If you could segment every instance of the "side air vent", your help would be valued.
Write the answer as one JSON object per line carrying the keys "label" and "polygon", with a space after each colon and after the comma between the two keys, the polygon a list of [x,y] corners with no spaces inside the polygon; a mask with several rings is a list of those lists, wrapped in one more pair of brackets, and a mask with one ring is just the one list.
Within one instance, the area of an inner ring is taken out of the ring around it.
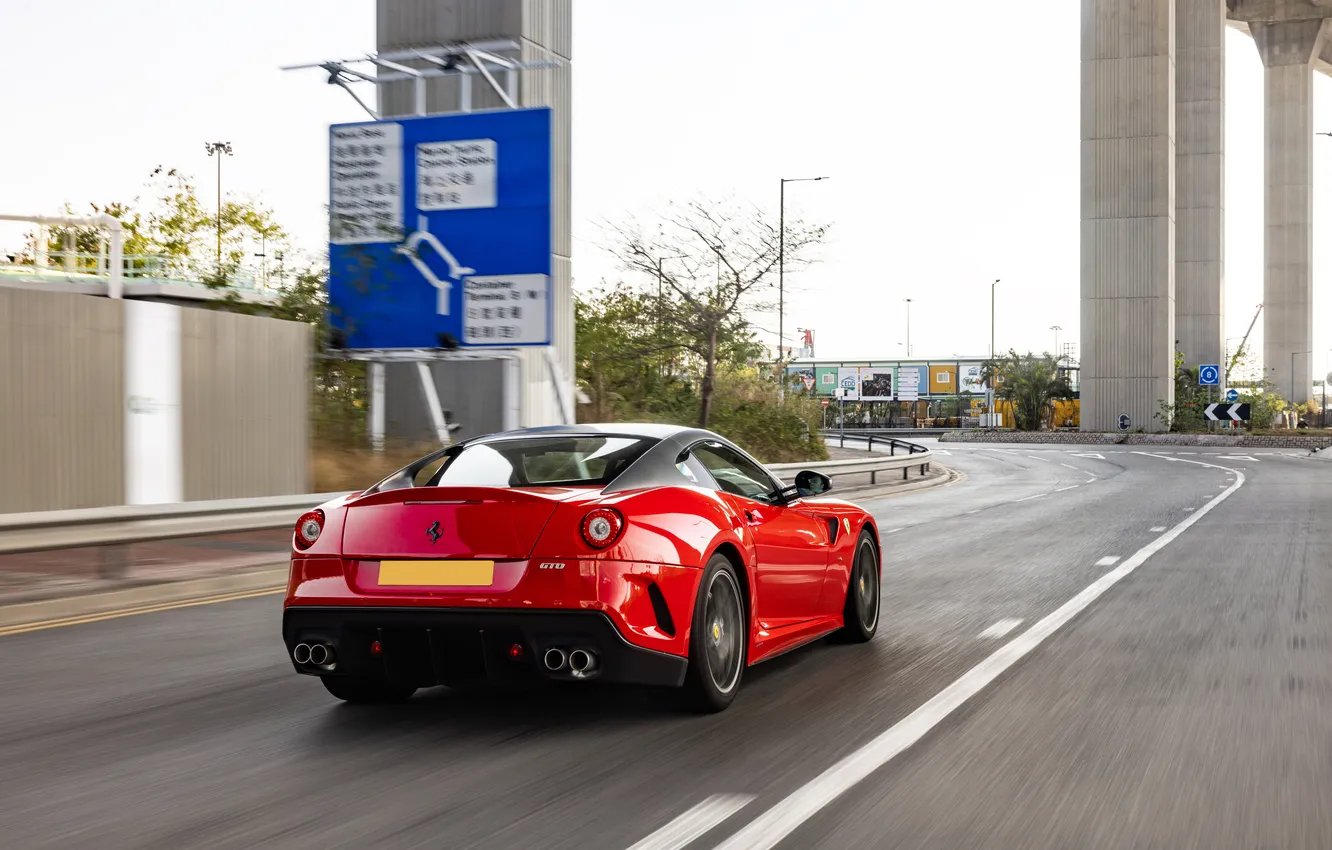
{"label": "side air vent", "polygon": [[653,607],[658,627],[666,634],[672,636],[676,634],[675,626],[663,594],[655,583],[649,583],[647,592]]}
{"label": "side air vent", "polygon": [[829,517],[824,520],[828,523],[829,531],[829,536],[830,544],[836,543],[839,534],[840,528],[839,520],[835,517]]}

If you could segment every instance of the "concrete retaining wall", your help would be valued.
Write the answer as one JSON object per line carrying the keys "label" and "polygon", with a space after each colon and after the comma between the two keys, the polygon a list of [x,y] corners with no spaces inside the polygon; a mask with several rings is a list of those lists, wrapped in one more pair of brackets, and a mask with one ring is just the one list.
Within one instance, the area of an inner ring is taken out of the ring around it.
{"label": "concrete retaining wall", "polygon": [[1149,445],[1176,446],[1198,446],[1262,448],[1300,448],[1312,450],[1332,446],[1332,436],[1289,436],[1178,434],[1125,434],[1078,432],[1020,432],[956,431],[943,434],[939,439],[944,442],[1038,444]]}
{"label": "concrete retaining wall", "polygon": [[217,498],[295,494],[308,492],[309,356],[312,330],[302,323],[132,300],[114,300],[69,292],[0,288],[0,513],[41,511]]}

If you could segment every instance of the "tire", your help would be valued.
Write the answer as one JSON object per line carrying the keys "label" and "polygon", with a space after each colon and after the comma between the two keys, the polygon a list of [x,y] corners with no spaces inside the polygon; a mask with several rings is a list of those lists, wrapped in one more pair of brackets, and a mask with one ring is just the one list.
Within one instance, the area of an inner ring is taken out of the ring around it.
{"label": "tire", "polygon": [[325,676],[320,679],[326,690],[336,698],[353,704],[400,703],[409,699],[418,688],[410,686],[392,684],[383,679],[334,676]]}
{"label": "tire", "polygon": [[734,567],[725,555],[714,554],[705,568],[696,599],[692,621],[689,660],[684,687],[687,707],[701,713],[715,713],[725,710],[733,701],[740,688],[747,660],[748,638],[746,603]]}
{"label": "tire", "polygon": [[857,542],[844,608],[844,626],[836,635],[841,642],[854,643],[864,643],[870,641],[876,633],[880,618],[881,598],[879,559],[873,536],[868,530],[863,530]]}

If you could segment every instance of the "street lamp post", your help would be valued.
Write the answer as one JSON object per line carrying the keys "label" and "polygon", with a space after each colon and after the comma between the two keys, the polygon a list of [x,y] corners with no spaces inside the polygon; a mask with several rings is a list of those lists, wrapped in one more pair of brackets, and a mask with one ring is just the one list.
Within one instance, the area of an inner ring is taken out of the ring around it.
{"label": "street lamp post", "polygon": [[779,328],[777,354],[779,400],[784,399],[784,386],[785,382],[783,349],[784,333],[784,200],[785,184],[789,182],[808,182],[829,179],[828,177],[815,177],[811,178],[780,178],[779,209]]}
{"label": "street lamp post", "polygon": [[217,231],[217,248],[216,263],[219,276],[221,275],[221,227],[220,216],[221,192],[221,164],[223,155],[231,156],[233,152],[231,142],[211,142],[204,145],[209,156],[217,156],[217,217],[216,221]]}
{"label": "street lamp post", "polygon": [[1050,328],[1055,334],[1054,352],[1055,354],[1057,363],[1062,359],[1059,354],[1058,341],[1058,335],[1062,328],[1061,326],[1055,325]]}
{"label": "street lamp post", "polygon": [[906,339],[907,357],[911,358],[912,354],[910,330],[910,305],[913,299],[907,298],[904,300],[906,304]]}
{"label": "street lamp post", "polygon": [[[992,285],[991,335],[990,356],[992,363],[996,357],[995,344],[995,290],[1000,280],[996,279]],[[993,374],[987,383],[986,394],[987,398],[986,403],[986,408],[989,413],[991,426],[993,425],[994,405],[994,381]]]}
{"label": "street lamp post", "polygon": [[[670,255],[657,258],[656,264],[657,270],[658,289],[657,306],[657,333],[660,335],[663,323],[663,266],[664,260],[668,259],[683,258],[685,255]],[[664,373],[665,369],[665,352],[663,349],[661,360],[659,364],[659,372]],[[658,344],[662,343],[659,338]]]}

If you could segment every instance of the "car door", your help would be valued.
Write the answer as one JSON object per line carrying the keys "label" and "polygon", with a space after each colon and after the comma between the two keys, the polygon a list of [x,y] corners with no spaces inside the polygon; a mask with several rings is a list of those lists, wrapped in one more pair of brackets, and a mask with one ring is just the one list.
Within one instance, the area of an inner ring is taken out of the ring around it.
{"label": "car door", "polygon": [[722,495],[744,520],[753,537],[757,558],[756,618],[761,628],[774,629],[817,617],[829,550],[829,528],[827,523],[799,501],[782,504],[772,498],[780,484],[755,461],[724,444],[707,442],[694,446],[691,453],[709,473]]}

